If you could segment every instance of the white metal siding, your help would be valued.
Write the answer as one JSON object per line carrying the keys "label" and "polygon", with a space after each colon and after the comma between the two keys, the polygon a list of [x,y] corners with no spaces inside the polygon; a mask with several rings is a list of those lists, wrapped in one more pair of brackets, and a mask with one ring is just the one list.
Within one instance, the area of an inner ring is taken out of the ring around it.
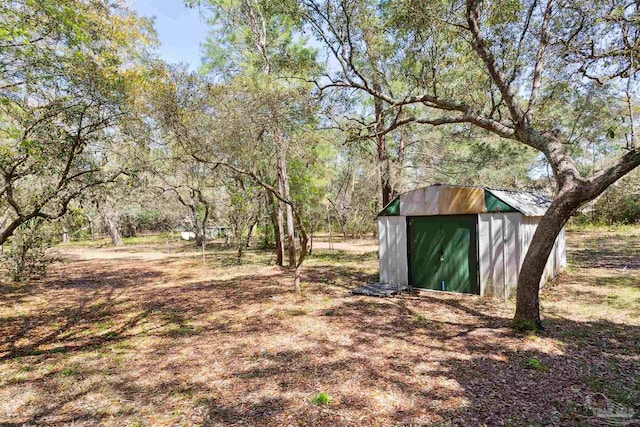
{"label": "white metal siding", "polygon": [[[492,296],[503,296],[515,289],[522,264],[540,219],[540,217],[530,217],[517,213],[488,213],[479,215],[478,220],[479,265],[480,277],[480,289],[481,295]],[[556,240],[554,247],[547,262],[541,281],[541,287],[548,280],[556,276],[566,264],[565,239],[565,233],[563,229]]]}
{"label": "white metal siding", "polygon": [[505,290],[505,285],[516,286],[518,274],[520,269],[521,249],[520,241],[522,217],[521,213],[490,213],[478,215],[478,230],[480,285],[480,294],[488,296],[504,296]]}
{"label": "white metal siding", "polygon": [[408,264],[407,249],[406,220],[406,216],[380,216],[378,220],[379,249],[380,283],[408,286]]}

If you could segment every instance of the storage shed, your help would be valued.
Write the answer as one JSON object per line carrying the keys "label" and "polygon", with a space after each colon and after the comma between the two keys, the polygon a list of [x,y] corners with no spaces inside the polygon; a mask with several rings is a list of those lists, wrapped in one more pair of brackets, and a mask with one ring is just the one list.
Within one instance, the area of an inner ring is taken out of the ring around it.
{"label": "storage shed", "polygon": [[[537,193],[468,186],[433,185],[401,194],[388,204],[378,216],[380,283],[400,286],[468,293],[486,296],[508,296],[514,292],[523,260],[537,226],[551,201],[543,195]],[[566,264],[564,228],[556,240],[541,280],[541,285],[558,274]]]}

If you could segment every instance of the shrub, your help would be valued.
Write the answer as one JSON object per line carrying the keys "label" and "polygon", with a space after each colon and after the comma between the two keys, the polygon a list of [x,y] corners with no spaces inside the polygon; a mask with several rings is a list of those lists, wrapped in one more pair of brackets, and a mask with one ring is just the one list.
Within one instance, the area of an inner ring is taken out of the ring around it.
{"label": "shrub", "polygon": [[51,243],[51,236],[47,229],[43,226],[45,222],[36,220],[23,225],[17,229],[11,239],[10,249],[1,256],[2,261],[10,276],[13,281],[21,281],[44,277],[47,271],[47,268],[51,261],[45,252]]}

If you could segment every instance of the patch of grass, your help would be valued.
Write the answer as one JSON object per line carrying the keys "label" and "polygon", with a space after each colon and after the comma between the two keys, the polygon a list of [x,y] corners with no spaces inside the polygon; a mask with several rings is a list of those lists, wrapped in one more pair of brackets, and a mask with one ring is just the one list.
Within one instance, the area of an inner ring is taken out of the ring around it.
{"label": "patch of grass", "polygon": [[532,369],[534,369],[541,372],[548,372],[550,371],[550,367],[548,363],[542,361],[534,357],[531,357],[527,362],[527,368]]}
{"label": "patch of grass", "polygon": [[61,346],[62,347],[58,347],[50,349],[33,349],[30,353],[30,355],[35,356],[46,354],[57,354],[55,353],[63,354],[68,352],[68,348]]}
{"label": "patch of grass", "polygon": [[135,346],[133,345],[128,341],[123,341],[119,342],[116,342],[116,343],[112,345],[112,350],[130,350],[135,349]]}
{"label": "patch of grass", "polygon": [[566,229],[570,232],[581,232],[598,233],[596,234],[604,233],[608,233],[612,232],[624,234],[632,232],[638,228],[634,225],[622,224],[614,224],[610,225],[606,224],[601,224],[585,223],[581,224],[574,221],[570,221],[567,225]]}
{"label": "patch of grass", "polygon": [[109,358],[113,364],[119,365],[122,363],[123,359],[123,357],[121,356],[113,356]]}
{"label": "patch of grass", "polygon": [[196,330],[192,325],[186,324],[179,324],[177,328],[173,329],[170,331],[170,335],[175,336],[183,336],[190,335],[196,332]]}
{"label": "patch of grass", "polygon": [[97,322],[93,324],[93,329],[97,330],[98,331],[103,331],[109,329],[112,325],[113,327],[113,321],[105,321],[103,322]]}
{"label": "patch of grass", "polygon": [[27,376],[23,374],[16,374],[7,381],[7,384],[20,384],[28,381],[28,376]]}
{"label": "patch of grass", "polygon": [[60,374],[61,375],[65,377],[68,377],[76,375],[79,373],[76,369],[70,368],[68,368],[61,371]]}
{"label": "patch of grass", "polygon": [[367,252],[361,253],[341,250],[327,251],[326,250],[314,252],[310,258],[312,259],[338,263],[353,262],[361,262],[377,260],[378,254],[377,252]]}
{"label": "patch of grass", "polygon": [[33,367],[26,365],[25,367],[24,365],[21,369],[22,372],[29,372],[33,370]]}
{"label": "patch of grass", "polygon": [[317,406],[322,406],[330,404],[333,400],[331,396],[327,393],[325,391],[314,394],[311,399],[311,403]]}
{"label": "patch of grass", "polygon": [[414,314],[414,316],[413,316],[416,322],[420,323],[424,323],[426,320],[426,318],[422,315],[418,314]]}
{"label": "patch of grass", "polygon": [[145,426],[144,422],[140,421],[141,420],[137,420],[130,423],[128,427],[143,427]]}
{"label": "patch of grass", "polygon": [[297,308],[293,309],[287,309],[279,311],[278,312],[276,317],[281,318],[303,316],[307,315],[309,312],[309,310],[305,308]]}

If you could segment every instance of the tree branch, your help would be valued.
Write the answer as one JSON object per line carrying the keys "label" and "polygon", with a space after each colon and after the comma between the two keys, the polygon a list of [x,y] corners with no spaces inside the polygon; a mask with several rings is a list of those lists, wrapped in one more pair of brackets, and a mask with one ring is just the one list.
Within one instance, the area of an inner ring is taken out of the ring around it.
{"label": "tree branch", "polygon": [[553,0],[549,0],[544,13],[539,46],[536,55],[536,61],[534,69],[531,92],[525,117],[528,123],[531,123],[533,116],[535,106],[538,101],[541,87],[542,72],[545,64],[545,56],[550,37],[549,30],[549,21],[551,16]]}
{"label": "tree branch", "polygon": [[510,85],[507,77],[500,68],[493,54],[487,45],[480,28],[479,7],[480,0],[467,0],[467,9],[466,14],[470,32],[472,33],[473,39],[472,47],[485,64],[490,76],[500,91],[510,113],[512,119],[515,123],[517,129],[521,125],[524,117],[524,113],[518,103],[515,95]]}

